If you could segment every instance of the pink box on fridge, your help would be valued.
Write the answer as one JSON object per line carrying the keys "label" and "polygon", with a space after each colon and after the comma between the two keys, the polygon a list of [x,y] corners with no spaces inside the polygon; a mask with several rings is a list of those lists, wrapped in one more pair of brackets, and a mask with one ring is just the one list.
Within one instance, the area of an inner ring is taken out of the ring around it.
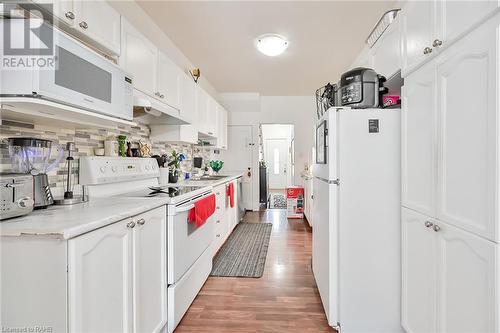
{"label": "pink box on fridge", "polygon": [[294,186],[286,188],[287,210],[287,218],[303,218],[304,214],[304,190],[302,187]]}

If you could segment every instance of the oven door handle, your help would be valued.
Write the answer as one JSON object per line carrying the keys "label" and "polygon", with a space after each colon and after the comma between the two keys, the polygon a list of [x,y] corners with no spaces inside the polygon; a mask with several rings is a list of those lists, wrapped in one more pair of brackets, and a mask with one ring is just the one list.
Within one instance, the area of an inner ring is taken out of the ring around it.
{"label": "oven door handle", "polygon": [[176,213],[180,213],[183,212],[188,211],[195,207],[194,204],[188,204],[188,205],[176,207]]}

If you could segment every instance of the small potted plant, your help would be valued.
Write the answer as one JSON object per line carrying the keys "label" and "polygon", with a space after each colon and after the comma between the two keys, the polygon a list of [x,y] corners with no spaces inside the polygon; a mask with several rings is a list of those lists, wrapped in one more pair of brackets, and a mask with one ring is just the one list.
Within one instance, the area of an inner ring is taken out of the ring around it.
{"label": "small potted plant", "polygon": [[185,158],[184,154],[180,153],[177,153],[174,149],[171,154],[171,159],[169,163],[168,164],[170,170],[169,175],[169,183],[177,183],[180,171],[180,164]]}

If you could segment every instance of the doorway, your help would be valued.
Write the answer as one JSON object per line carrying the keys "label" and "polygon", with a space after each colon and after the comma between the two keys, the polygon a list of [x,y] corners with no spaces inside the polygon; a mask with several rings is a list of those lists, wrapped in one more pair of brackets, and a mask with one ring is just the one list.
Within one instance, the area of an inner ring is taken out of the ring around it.
{"label": "doorway", "polygon": [[294,164],[293,158],[294,144],[294,125],[288,124],[261,124],[260,129],[259,157],[260,163],[260,192],[261,204],[265,203],[267,208],[286,208],[286,188],[292,185]]}

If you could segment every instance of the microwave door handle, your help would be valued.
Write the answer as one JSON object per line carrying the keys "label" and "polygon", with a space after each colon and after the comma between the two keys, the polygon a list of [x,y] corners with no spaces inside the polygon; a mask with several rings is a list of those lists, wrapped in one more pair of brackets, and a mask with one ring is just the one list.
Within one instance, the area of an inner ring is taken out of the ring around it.
{"label": "microwave door handle", "polygon": [[194,209],[194,204],[189,204],[187,205],[176,207],[176,213],[179,213],[191,210],[193,207]]}

